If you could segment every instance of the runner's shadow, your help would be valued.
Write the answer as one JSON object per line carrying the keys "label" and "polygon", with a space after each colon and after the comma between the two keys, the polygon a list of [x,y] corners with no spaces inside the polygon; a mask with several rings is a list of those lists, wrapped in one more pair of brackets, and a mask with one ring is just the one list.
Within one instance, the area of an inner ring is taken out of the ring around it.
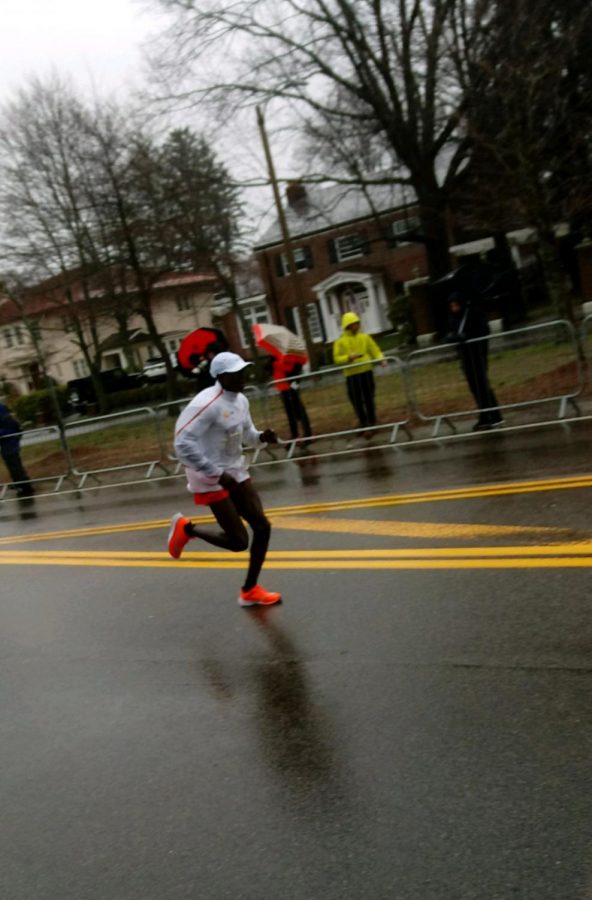
{"label": "runner's shadow", "polygon": [[315,698],[307,670],[296,645],[289,635],[274,622],[275,610],[258,608],[249,611],[250,618],[262,632],[267,643],[267,651],[249,664],[249,677],[255,688],[256,720],[261,748],[268,766],[277,773],[294,798],[326,806],[342,794],[338,774],[340,766],[337,756],[331,720],[319,697]]}

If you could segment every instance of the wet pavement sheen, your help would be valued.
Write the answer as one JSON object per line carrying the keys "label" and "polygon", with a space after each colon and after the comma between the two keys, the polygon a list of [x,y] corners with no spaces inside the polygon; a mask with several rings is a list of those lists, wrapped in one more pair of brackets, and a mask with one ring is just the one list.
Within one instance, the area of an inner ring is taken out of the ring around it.
{"label": "wet pavement sheen", "polygon": [[[206,569],[192,556],[177,563],[162,558],[170,513],[192,510],[182,480],[1,505],[0,567],[1,773],[0,897],[10,900],[103,900],[390,898],[405,900],[584,900],[592,897],[592,824],[590,760],[592,747],[590,568],[523,564],[527,550],[565,541],[590,541],[590,486],[487,494],[446,500],[429,492],[590,474],[591,428],[585,426],[510,437],[498,434],[461,446],[363,452],[351,458],[262,466],[254,474],[266,506],[277,520],[263,583],[285,595],[281,608],[242,611],[235,603],[243,572],[229,563]],[[429,559],[419,567],[386,568],[387,551],[442,550],[449,561],[460,547],[482,554],[509,545],[521,563],[514,568],[436,568]],[[406,499],[423,491],[425,499],[380,506],[379,497]],[[303,505],[301,528],[289,528],[294,505]],[[485,533],[485,526],[521,528],[517,533]],[[137,553],[133,567],[115,553]],[[56,551],[82,554],[57,562]],[[482,528],[455,534],[454,525]],[[311,505],[344,503],[315,512]],[[75,528],[78,535],[49,536]],[[6,560],[16,550],[29,556]],[[48,565],[35,564],[47,552]]]}

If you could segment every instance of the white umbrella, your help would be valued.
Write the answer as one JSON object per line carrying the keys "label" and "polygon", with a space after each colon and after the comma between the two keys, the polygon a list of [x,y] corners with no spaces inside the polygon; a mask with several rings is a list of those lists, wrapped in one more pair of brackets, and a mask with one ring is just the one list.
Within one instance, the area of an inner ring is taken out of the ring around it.
{"label": "white umbrella", "polygon": [[276,357],[279,354],[283,355],[292,354],[306,357],[306,347],[304,342],[299,336],[283,326],[270,323],[254,324],[252,329],[257,345],[266,350]]}

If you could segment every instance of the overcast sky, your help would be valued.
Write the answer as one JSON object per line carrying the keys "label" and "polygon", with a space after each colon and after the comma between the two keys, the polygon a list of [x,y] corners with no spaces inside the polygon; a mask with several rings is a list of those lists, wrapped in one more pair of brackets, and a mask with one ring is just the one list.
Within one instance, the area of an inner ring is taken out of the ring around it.
{"label": "overcast sky", "polygon": [[97,87],[100,91],[125,89],[127,84],[141,81],[140,42],[158,28],[157,14],[148,14],[136,0],[0,0],[0,101],[5,101],[29,74],[45,76],[54,66],[60,73],[69,74],[80,87]]}
{"label": "overcast sky", "polygon": [[[54,68],[62,75],[69,75],[77,87],[103,95],[116,92],[120,100],[145,81],[141,45],[162,30],[163,18],[156,13],[155,3],[150,10],[149,0],[0,0],[0,104],[6,102],[31,74],[45,78]],[[208,136],[234,176],[241,179],[264,176],[265,171],[253,111],[245,118],[249,125],[244,135],[237,139],[240,126],[237,120],[228,123],[230,137],[209,127]],[[246,190],[244,197],[254,229],[259,229],[261,217],[266,218],[272,204],[270,188]],[[199,122],[186,110],[181,121],[199,129]]]}

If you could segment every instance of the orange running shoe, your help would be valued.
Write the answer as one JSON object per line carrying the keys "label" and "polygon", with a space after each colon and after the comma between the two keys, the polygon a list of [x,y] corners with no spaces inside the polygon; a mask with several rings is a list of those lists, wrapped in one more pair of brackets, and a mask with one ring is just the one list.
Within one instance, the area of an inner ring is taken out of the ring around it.
{"label": "orange running shoe", "polygon": [[239,595],[238,602],[240,606],[244,607],[273,605],[281,602],[281,593],[268,591],[259,585],[256,585],[248,591],[241,589]]}
{"label": "orange running shoe", "polygon": [[168,536],[168,551],[171,556],[176,559],[180,558],[184,547],[190,539],[190,537],[185,530],[185,525],[190,524],[191,520],[180,513],[176,513],[172,518]]}

